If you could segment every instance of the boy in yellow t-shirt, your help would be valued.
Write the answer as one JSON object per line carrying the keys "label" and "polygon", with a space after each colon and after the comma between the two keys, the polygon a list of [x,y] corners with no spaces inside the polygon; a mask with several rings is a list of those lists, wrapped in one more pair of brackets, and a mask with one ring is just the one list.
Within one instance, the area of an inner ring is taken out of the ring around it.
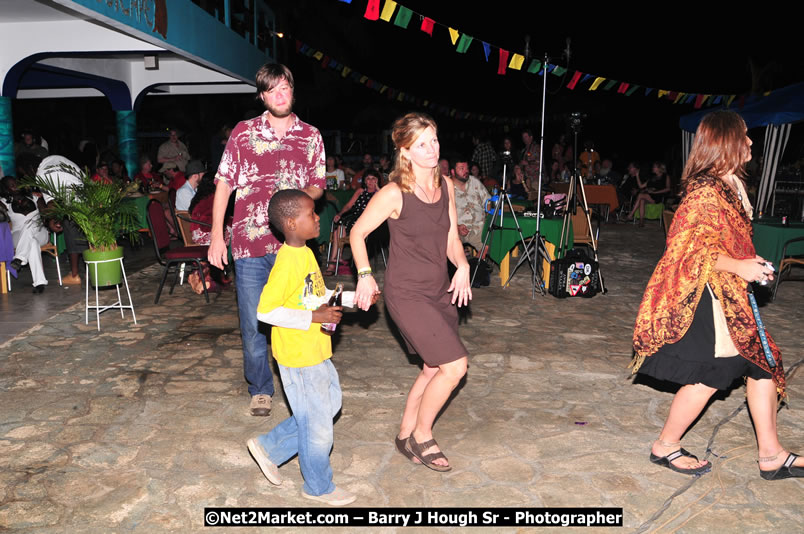
{"label": "boy in yellow t-shirt", "polygon": [[[271,484],[281,485],[278,467],[297,454],[304,481],[302,496],[330,505],[341,506],[353,502],[357,497],[333,483],[329,456],[333,443],[333,418],[341,408],[341,392],[338,375],[330,359],[332,353],[330,337],[320,331],[320,323],[338,323],[342,315],[342,306],[327,306],[331,292],[326,290],[321,273],[313,253],[306,245],[306,241],[318,237],[320,228],[319,218],[314,211],[314,202],[305,192],[297,190],[283,190],[274,194],[269,205],[269,221],[285,235],[285,242],[276,255],[276,260],[260,298],[256,318],[272,325],[271,345],[292,414],[268,433],[249,439],[246,446]],[[343,292],[344,306],[354,307],[354,292]]]}

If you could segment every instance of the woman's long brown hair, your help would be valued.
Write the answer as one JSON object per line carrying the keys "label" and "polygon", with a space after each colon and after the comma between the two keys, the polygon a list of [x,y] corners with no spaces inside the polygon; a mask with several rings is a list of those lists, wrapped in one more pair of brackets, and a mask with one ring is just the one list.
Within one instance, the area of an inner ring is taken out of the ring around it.
{"label": "woman's long brown hair", "polygon": [[715,111],[704,116],[697,129],[693,145],[682,176],[682,186],[684,190],[691,179],[701,176],[723,177],[734,172],[739,178],[745,177],[745,169],[746,151],[751,149],[746,144],[745,136],[747,129],[745,122],[737,113],[729,111]]}

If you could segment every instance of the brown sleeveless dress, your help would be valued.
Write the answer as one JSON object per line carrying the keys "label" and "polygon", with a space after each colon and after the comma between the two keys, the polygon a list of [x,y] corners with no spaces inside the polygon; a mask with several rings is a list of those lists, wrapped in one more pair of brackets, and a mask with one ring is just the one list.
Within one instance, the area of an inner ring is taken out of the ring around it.
{"label": "brown sleeveless dress", "polygon": [[458,317],[456,305],[451,304],[451,293],[446,292],[450,283],[447,271],[447,237],[450,226],[449,211],[449,195],[446,182],[442,181],[440,199],[432,204],[424,202],[411,193],[403,193],[403,205],[398,219],[389,218],[390,248],[388,265],[385,276],[384,298],[392,318],[401,332],[410,351],[419,354],[426,364],[433,367],[454,361],[468,354],[458,335]]}

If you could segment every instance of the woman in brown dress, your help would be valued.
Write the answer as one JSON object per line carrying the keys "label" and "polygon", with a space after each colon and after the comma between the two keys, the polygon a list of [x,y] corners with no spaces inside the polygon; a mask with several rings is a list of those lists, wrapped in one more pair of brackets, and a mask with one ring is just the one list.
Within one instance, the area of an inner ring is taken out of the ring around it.
{"label": "woman in brown dress", "polygon": [[[410,113],[394,122],[392,138],[397,149],[395,167],[390,176],[391,182],[376,193],[351,231],[351,246],[358,273],[356,304],[366,311],[379,288],[371,273],[364,239],[387,219],[391,237],[389,260],[385,276],[385,302],[409,349],[422,357],[424,365],[409,392],[396,442],[397,450],[411,460],[438,471],[447,471],[452,468],[433,438],[432,427],[436,416],[466,372],[467,352],[458,335],[457,306],[466,305],[472,297],[469,270],[457,229],[453,184],[448,177],[442,177],[438,169],[439,149],[436,124],[429,116],[419,113]],[[446,258],[458,268],[451,281],[448,277]]]}

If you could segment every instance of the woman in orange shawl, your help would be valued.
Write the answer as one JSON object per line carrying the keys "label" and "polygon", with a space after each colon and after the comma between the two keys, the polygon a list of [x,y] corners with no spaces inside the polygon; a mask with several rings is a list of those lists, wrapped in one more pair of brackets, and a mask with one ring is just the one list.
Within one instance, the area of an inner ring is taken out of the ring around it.
{"label": "woman in orange shawl", "polygon": [[[700,414],[716,390],[728,388],[739,377],[746,377],[747,398],[757,437],[760,475],[769,480],[804,476],[804,460],[784,449],[778,440],[776,418],[777,394],[784,396],[785,380],[780,351],[768,334],[767,342],[776,365],[772,368],[766,359],[747,293],[748,283],[772,279],[772,271],[755,252],[752,241],[751,208],[741,179],[745,163],[752,158],[744,120],[734,112],[709,113],[699,125],[683,177],[685,196],[668,231],[667,247],[648,284],[638,313],[633,340],[635,352],[633,371],[683,385],[675,395],[663,429],[651,448],[651,462],[685,474],[700,474],[711,470],[710,462],[699,460],[680,446],[681,437]],[[725,318],[725,325],[721,322],[720,336],[716,337],[717,316]]]}

